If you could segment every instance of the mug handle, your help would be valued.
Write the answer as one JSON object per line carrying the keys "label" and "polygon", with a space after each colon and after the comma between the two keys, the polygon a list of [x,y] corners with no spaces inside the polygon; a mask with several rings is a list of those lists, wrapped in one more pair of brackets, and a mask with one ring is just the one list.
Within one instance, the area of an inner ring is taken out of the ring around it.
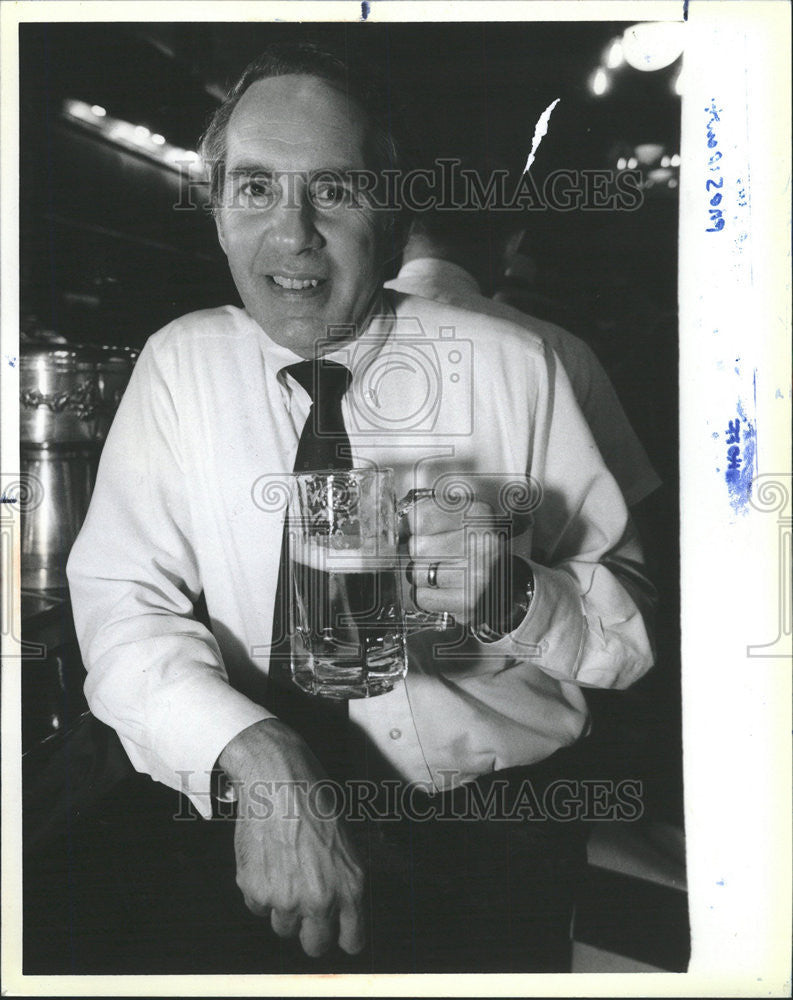
{"label": "mug handle", "polygon": [[397,501],[396,508],[397,514],[400,518],[406,515],[409,510],[420,500],[425,499],[435,499],[436,492],[434,488],[419,488],[412,489],[399,500]]}
{"label": "mug handle", "polygon": [[[456,621],[453,615],[447,612],[440,612],[436,613],[418,611],[404,613],[406,631],[408,635],[425,630],[444,631],[456,627]],[[396,510],[398,517],[403,517],[419,501],[423,499],[435,499],[435,488],[418,488],[410,490],[404,497],[397,501]]]}

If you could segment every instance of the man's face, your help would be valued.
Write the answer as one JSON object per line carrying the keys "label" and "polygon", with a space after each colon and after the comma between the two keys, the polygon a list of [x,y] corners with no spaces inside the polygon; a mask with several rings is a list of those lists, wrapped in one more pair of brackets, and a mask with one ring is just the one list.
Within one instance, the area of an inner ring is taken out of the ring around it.
{"label": "man's face", "polygon": [[304,357],[313,357],[315,344],[328,338],[330,325],[355,325],[354,336],[362,332],[381,283],[381,243],[375,210],[364,204],[353,204],[352,185],[339,183],[347,171],[364,169],[365,127],[362,114],[324,80],[306,75],[289,75],[256,81],[243,95],[232,114],[227,130],[226,180],[217,217],[218,232],[233,278],[246,308],[272,340]]}

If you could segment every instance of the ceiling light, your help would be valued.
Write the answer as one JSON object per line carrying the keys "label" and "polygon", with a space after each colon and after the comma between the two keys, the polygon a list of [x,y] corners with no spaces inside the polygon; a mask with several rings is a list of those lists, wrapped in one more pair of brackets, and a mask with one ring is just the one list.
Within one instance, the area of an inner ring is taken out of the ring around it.
{"label": "ceiling light", "polygon": [[636,158],[632,156],[628,160],[627,165],[629,169],[634,169],[638,166],[638,162]]}
{"label": "ceiling light", "polygon": [[627,162],[624,157],[620,157],[617,162],[617,170],[623,170],[627,167]]}
{"label": "ceiling light", "polygon": [[670,160],[670,164],[672,167],[676,167],[680,166],[681,160],[680,155],[676,153],[671,156]]}
{"label": "ceiling light", "polygon": [[663,145],[656,143],[644,143],[636,146],[635,151],[636,156],[642,165],[647,166],[657,161],[663,152]]}
{"label": "ceiling light", "polygon": [[623,48],[621,39],[617,38],[611,42],[606,53],[605,60],[606,67],[609,69],[617,69],[623,64],[624,60]]}
{"label": "ceiling light", "polygon": [[165,144],[166,140],[162,135],[158,134],[151,134],[151,140],[153,144],[161,146]]}
{"label": "ceiling light", "polygon": [[93,115],[97,117],[106,117],[106,111],[104,107],[95,104],[90,109]]}
{"label": "ceiling light", "polygon": [[623,56],[630,66],[641,71],[656,71],[671,65],[682,54],[684,39],[684,26],[682,22],[646,22],[631,26],[625,30],[622,40]]}
{"label": "ceiling light", "polygon": [[92,124],[96,125],[95,116],[90,106],[85,102],[77,100],[67,100],[65,104],[66,113],[71,117],[90,122]]}
{"label": "ceiling light", "polygon": [[609,89],[609,77],[605,70],[600,66],[594,73],[590,81],[590,88],[596,96],[601,96]]}

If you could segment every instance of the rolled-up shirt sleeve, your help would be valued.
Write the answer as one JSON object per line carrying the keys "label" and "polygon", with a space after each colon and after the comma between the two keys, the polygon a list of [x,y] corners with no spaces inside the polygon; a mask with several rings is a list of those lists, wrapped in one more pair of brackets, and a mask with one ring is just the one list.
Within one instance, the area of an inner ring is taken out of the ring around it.
{"label": "rolled-up shirt sleeve", "polygon": [[220,650],[212,633],[194,618],[194,604],[202,589],[191,526],[186,473],[181,455],[179,420],[171,393],[150,342],[142,351],[106,441],[88,514],[70,555],[67,570],[76,629],[87,674],[85,694],[93,714],[116,729],[135,768],[172,787],[186,792],[204,817],[211,814],[210,775],[220,752],[240,731],[272,714],[230,686]]}
{"label": "rolled-up shirt sleeve", "polygon": [[528,658],[549,676],[582,686],[626,688],[651,668],[654,662],[651,623],[657,598],[655,589],[646,574],[641,548],[622,493],[604,463],[589,428],[575,400],[567,374],[552,350],[547,348],[549,391],[541,393],[537,427],[542,429],[534,440],[533,470],[540,470],[543,495],[535,516],[530,553],[525,553],[534,573],[534,596],[525,618],[516,630],[494,645],[500,653],[515,659]]}

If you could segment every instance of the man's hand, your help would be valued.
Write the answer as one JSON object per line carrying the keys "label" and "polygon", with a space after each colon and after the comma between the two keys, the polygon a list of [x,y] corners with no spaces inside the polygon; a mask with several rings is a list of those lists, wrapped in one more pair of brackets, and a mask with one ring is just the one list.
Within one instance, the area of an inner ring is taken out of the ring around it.
{"label": "man's hand", "polygon": [[[292,730],[276,719],[268,719],[249,727],[228,744],[217,761],[237,791],[238,805],[235,839],[238,884],[250,911],[260,916],[270,915],[272,927],[280,937],[298,936],[305,952],[312,957],[320,956],[338,940],[339,947],[353,955],[364,948],[363,898],[364,876],[348,834],[339,819],[322,817],[333,813],[333,803],[317,802],[316,783],[324,778],[321,767],[302,739]],[[308,805],[313,801],[319,807],[312,809]]]}
{"label": "man's hand", "polygon": [[409,551],[412,562],[408,576],[414,589],[414,600],[418,607],[427,612],[450,612],[459,623],[477,627],[484,621],[492,621],[503,612],[510,599],[509,560],[505,559],[506,537],[504,526],[498,526],[491,506],[481,501],[472,500],[463,512],[444,510],[434,499],[424,498],[406,513],[410,532]]}

